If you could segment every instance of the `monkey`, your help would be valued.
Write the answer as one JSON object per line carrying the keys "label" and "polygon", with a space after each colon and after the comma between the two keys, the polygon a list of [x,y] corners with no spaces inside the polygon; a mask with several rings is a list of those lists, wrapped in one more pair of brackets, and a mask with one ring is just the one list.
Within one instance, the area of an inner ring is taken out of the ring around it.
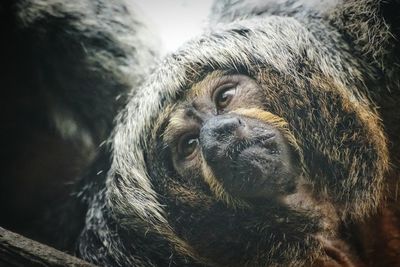
{"label": "monkey", "polygon": [[[122,0],[108,1],[97,0],[71,1],[19,0],[0,2],[0,32],[2,36],[1,61],[1,75],[3,95],[0,101],[2,128],[1,139],[1,166],[2,170],[0,192],[2,215],[0,221],[2,226],[26,235],[32,238],[63,248],[71,241],[68,233],[62,233],[66,240],[58,244],[53,242],[53,236],[58,232],[60,221],[65,220],[60,212],[72,193],[73,183],[82,175],[97,156],[100,146],[107,138],[113,127],[115,116],[125,103],[128,95],[134,94],[137,87],[143,80],[159,53],[159,42],[148,23],[134,5]],[[72,221],[66,222],[81,226],[81,222]]]}
{"label": "monkey", "polygon": [[85,224],[77,239],[77,256],[102,266],[398,266],[398,215],[399,139],[400,111],[397,103],[400,98],[399,84],[399,1],[352,0],[348,1],[226,1],[214,3],[211,28],[163,59],[117,116],[115,125],[102,157],[79,186],[81,200],[86,206]]}

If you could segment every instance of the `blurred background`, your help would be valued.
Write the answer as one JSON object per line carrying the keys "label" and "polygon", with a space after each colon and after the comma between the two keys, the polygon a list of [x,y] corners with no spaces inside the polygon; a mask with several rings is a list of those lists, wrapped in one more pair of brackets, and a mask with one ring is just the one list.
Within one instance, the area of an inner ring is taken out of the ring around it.
{"label": "blurred background", "polygon": [[183,43],[193,37],[199,35],[203,28],[207,26],[207,19],[213,0],[166,0],[162,1],[158,0],[132,0],[143,12],[143,16],[148,17],[154,26],[154,30],[158,32],[164,49],[163,54],[174,51]]}

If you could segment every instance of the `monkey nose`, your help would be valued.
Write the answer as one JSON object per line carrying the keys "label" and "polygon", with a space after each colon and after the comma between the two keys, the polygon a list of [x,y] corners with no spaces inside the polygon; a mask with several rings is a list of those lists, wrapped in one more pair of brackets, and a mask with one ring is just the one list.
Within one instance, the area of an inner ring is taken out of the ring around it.
{"label": "monkey nose", "polygon": [[230,136],[236,138],[241,138],[245,136],[246,125],[245,121],[236,116],[223,115],[221,116],[217,116],[210,119],[206,122],[202,128],[204,134],[208,135],[213,136],[218,139],[221,138],[225,138]]}
{"label": "monkey nose", "polygon": [[213,117],[206,121],[200,131],[199,138],[203,153],[207,161],[213,162],[216,161],[224,160],[227,155],[227,152],[232,145],[233,144],[240,140],[245,139],[248,133],[247,125],[244,120],[236,116],[227,114]]}

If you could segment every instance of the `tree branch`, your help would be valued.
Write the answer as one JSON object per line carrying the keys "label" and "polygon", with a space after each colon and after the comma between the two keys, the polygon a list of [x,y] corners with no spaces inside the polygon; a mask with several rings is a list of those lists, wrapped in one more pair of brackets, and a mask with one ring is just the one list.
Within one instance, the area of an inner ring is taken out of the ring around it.
{"label": "tree branch", "polygon": [[34,241],[0,227],[0,266],[19,267],[24,267],[28,266],[37,267],[51,267],[55,266],[60,267],[68,266],[79,267],[95,267],[95,266],[87,262],[38,242]]}

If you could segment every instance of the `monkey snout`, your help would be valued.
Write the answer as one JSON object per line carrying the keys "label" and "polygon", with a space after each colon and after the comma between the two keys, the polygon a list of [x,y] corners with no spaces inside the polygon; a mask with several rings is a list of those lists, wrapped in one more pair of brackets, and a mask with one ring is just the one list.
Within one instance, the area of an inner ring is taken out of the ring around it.
{"label": "monkey snout", "polygon": [[274,146],[275,138],[277,134],[275,129],[269,125],[259,122],[259,121],[241,117],[233,114],[226,114],[222,115],[216,116],[206,121],[200,131],[200,135],[199,136],[203,154],[208,162],[218,161],[219,164],[221,160],[227,160],[232,159],[234,155],[249,146],[257,144],[268,147]]}
{"label": "monkey snout", "polygon": [[201,149],[206,162],[213,171],[215,175],[229,192],[242,197],[268,197],[283,193],[282,187],[286,193],[287,188],[292,188],[293,180],[293,172],[290,154],[288,147],[285,140],[280,132],[272,126],[255,119],[244,117],[235,116],[230,114],[215,116],[204,123],[199,135]]}

